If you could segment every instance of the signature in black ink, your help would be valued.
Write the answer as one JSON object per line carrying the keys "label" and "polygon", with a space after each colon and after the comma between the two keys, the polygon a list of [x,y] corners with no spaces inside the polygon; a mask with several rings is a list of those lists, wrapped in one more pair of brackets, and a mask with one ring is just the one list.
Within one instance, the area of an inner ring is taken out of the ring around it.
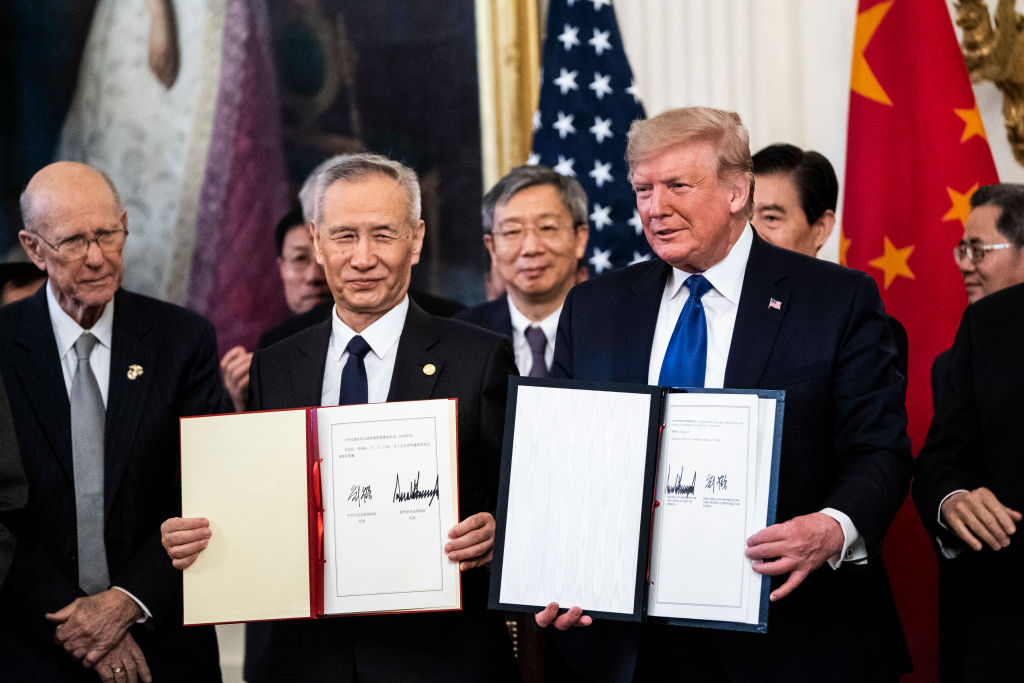
{"label": "signature in black ink", "polygon": [[[682,485],[683,468],[675,477],[674,481],[667,486],[667,494],[676,494],[690,496],[695,496],[695,491],[696,473],[694,473],[693,480],[690,485]],[[671,468],[669,468],[668,475],[669,480],[672,480]]]}
{"label": "signature in black ink", "polygon": [[716,489],[723,491],[728,489],[727,475],[707,475],[704,489],[710,489],[713,493]]}
{"label": "signature in black ink", "polygon": [[403,502],[411,500],[428,499],[428,507],[432,504],[433,500],[439,496],[439,475],[435,479],[435,486],[431,489],[421,490],[419,485],[420,473],[418,470],[415,479],[410,482],[409,491],[402,490],[398,473],[396,476],[396,484],[392,502]]}
{"label": "signature in black ink", "polygon": [[350,489],[347,500],[351,502],[356,502],[357,506],[361,507],[362,503],[372,500],[372,493],[370,485],[362,486],[357,484],[353,484]]}

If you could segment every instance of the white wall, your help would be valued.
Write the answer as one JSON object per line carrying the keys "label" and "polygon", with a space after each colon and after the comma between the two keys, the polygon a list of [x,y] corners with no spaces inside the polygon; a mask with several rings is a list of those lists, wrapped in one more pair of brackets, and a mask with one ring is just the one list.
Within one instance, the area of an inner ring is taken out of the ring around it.
{"label": "white wall", "polygon": [[[623,38],[649,116],[671,107],[701,104],[738,111],[750,130],[752,151],[782,141],[822,152],[834,164],[842,187],[844,177],[851,55],[857,8],[857,0],[619,0],[615,6]],[[1001,181],[1024,182],[1024,169],[1012,157],[1002,124],[1002,95],[990,82],[974,86]],[[838,252],[838,230],[820,253],[825,258],[836,260]],[[953,0],[946,0],[952,13]],[[1024,0],[1017,0],[1019,11]]]}

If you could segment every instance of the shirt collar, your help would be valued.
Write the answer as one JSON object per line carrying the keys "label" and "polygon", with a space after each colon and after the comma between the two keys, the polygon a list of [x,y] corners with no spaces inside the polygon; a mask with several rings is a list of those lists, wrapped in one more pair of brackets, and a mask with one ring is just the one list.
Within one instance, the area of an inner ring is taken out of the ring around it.
{"label": "shirt collar", "polygon": [[[716,291],[731,303],[737,305],[740,297],[747,263],[753,239],[753,232],[749,222],[743,230],[739,238],[725,257],[702,273]],[[688,277],[693,274],[673,267],[666,289],[666,300],[671,299],[678,295]]]}
{"label": "shirt collar", "polygon": [[112,341],[112,324],[114,309],[114,299],[107,303],[99,319],[89,330],[84,329],[69,315],[60,306],[52,290],[52,283],[46,282],[46,295],[49,315],[54,332],[60,359],[64,358],[84,331],[88,331],[97,339],[98,343],[110,350]]}
{"label": "shirt collar", "polygon": [[525,334],[525,330],[531,326],[540,327],[549,341],[554,340],[557,330],[558,323],[562,308],[561,306],[551,314],[539,322],[535,322],[531,320],[517,308],[510,297],[506,297],[508,305],[513,329],[521,334]]}
{"label": "shirt collar", "polygon": [[[359,334],[369,345],[372,351],[378,358],[382,359],[399,339],[403,330],[409,307],[409,299],[407,294],[401,302],[371,324]],[[337,303],[332,310],[332,338],[331,343],[333,347],[332,356],[340,360],[349,342],[357,333],[344,323],[337,315]]]}

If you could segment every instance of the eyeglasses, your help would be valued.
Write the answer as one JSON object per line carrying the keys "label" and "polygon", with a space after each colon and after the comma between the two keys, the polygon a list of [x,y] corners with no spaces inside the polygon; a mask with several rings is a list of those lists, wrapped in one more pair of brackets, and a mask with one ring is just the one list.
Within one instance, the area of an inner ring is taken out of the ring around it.
{"label": "eyeglasses", "polygon": [[1003,243],[986,245],[976,238],[969,241],[961,241],[954,249],[954,260],[958,262],[967,259],[976,264],[982,261],[987,251],[998,250],[1019,246],[1014,243]]}
{"label": "eyeglasses", "polygon": [[128,232],[125,228],[115,230],[97,230],[93,237],[80,234],[61,240],[55,245],[48,241],[37,232],[33,233],[38,239],[56,252],[61,259],[69,261],[81,259],[87,255],[90,244],[95,242],[100,250],[108,253],[119,252],[124,246]]}
{"label": "eyeglasses", "polygon": [[541,241],[547,244],[557,243],[569,232],[574,231],[555,225],[546,225],[538,227],[512,227],[499,230],[495,230],[491,233],[496,241],[500,242],[504,246],[517,248],[521,246],[528,233],[532,233]]}
{"label": "eyeglasses", "polygon": [[311,254],[294,254],[286,258],[282,256],[281,260],[285,266],[297,270],[305,270],[313,264],[315,260]]}

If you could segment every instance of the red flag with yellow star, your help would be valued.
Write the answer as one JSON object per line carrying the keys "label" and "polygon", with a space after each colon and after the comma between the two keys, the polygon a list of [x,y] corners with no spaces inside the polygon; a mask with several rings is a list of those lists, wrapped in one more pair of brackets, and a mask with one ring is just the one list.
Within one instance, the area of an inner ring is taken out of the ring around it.
{"label": "red flag with yellow star", "polygon": [[[966,301],[964,285],[951,253],[962,236],[971,194],[980,186],[999,181],[946,3],[936,0],[859,0],[852,67],[846,174],[840,261],[875,276],[888,312],[905,325],[909,340],[908,426],[915,453],[921,448],[932,415],[930,369],[936,354],[950,347]],[[918,680],[937,680],[937,624],[935,564],[930,544],[908,503],[895,521],[886,543],[894,552],[886,557]]]}

